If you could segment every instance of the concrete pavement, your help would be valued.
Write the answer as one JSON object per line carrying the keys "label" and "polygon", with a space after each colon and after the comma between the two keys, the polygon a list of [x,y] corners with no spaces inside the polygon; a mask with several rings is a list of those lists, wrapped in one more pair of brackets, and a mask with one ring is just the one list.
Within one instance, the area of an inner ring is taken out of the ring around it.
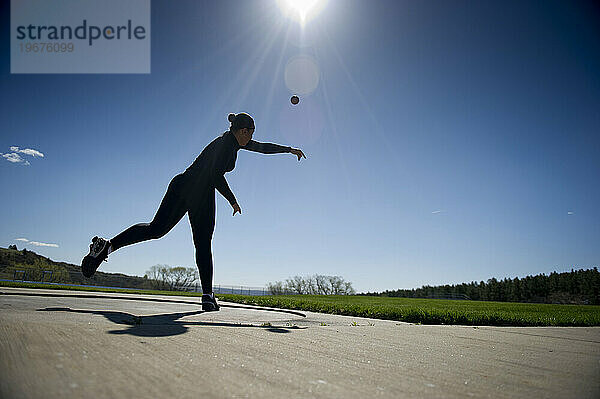
{"label": "concrete pavement", "polygon": [[518,328],[414,325],[408,323],[294,311],[274,310],[223,302],[221,312],[203,313],[198,298],[9,288],[0,286],[0,398],[152,398],[156,397],[193,398],[247,397],[256,398],[300,397],[305,398],[363,398],[373,396],[391,398],[487,398],[600,398],[600,328]]}

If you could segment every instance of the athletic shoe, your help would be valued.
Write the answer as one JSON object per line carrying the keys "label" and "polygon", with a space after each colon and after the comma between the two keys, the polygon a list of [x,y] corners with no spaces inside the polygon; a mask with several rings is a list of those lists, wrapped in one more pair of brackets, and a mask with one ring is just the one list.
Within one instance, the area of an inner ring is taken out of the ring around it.
{"label": "athletic shoe", "polygon": [[90,250],[89,254],[84,257],[82,261],[81,267],[82,273],[85,277],[89,278],[93,276],[100,264],[107,259],[108,253],[108,249],[110,245],[109,241],[100,237],[95,236],[92,240],[92,244],[90,244]]}
{"label": "athletic shoe", "polygon": [[202,307],[203,311],[209,312],[212,311],[219,311],[220,309],[219,305],[217,303],[213,293],[209,294],[203,294],[202,297]]}

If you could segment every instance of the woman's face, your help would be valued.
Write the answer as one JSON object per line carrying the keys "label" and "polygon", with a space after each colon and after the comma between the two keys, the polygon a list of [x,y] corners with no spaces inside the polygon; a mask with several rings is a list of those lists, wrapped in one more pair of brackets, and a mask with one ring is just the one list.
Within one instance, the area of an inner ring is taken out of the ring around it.
{"label": "woman's face", "polygon": [[244,128],[240,130],[240,137],[238,141],[241,146],[245,146],[252,138],[255,128]]}

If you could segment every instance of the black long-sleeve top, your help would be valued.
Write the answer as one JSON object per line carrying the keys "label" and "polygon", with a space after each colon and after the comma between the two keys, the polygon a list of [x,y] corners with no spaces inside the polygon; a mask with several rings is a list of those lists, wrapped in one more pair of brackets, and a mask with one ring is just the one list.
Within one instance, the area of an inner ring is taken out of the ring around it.
{"label": "black long-sleeve top", "polygon": [[237,150],[242,149],[265,154],[288,153],[291,151],[291,147],[283,146],[271,143],[263,143],[250,140],[245,146],[241,147],[232,132],[228,131],[222,135],[213,140],[201,153],[192,164],[186,170],[183,174],[186,181],[198,190],[203,190],[215,188],[226,198],[231,205],[235,204],[237,201],[226,180],[224,174],[233,170],[237,159]]}

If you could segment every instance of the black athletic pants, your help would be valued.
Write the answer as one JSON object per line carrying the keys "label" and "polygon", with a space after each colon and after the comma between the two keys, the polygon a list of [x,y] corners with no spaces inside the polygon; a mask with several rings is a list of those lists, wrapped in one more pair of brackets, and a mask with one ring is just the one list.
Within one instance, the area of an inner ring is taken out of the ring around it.
{"label": "black athletic pants", "polygon": [[198,268],[203,292],[208,293],[212,292],[213,264],[211,245],[215,222],[215,189],[208,184],[201,184],[196,186],[207,188],[194,192],[189,190],[189,183],[182,174],[174,177],[169,185],[165,195],[151,223],[140,223],[130,227],[110,240],[114,251],[125,246],[151,239],[160,238],[170,231],[181,219],[187,211],[192,230],[195,253],[196,264]]}

